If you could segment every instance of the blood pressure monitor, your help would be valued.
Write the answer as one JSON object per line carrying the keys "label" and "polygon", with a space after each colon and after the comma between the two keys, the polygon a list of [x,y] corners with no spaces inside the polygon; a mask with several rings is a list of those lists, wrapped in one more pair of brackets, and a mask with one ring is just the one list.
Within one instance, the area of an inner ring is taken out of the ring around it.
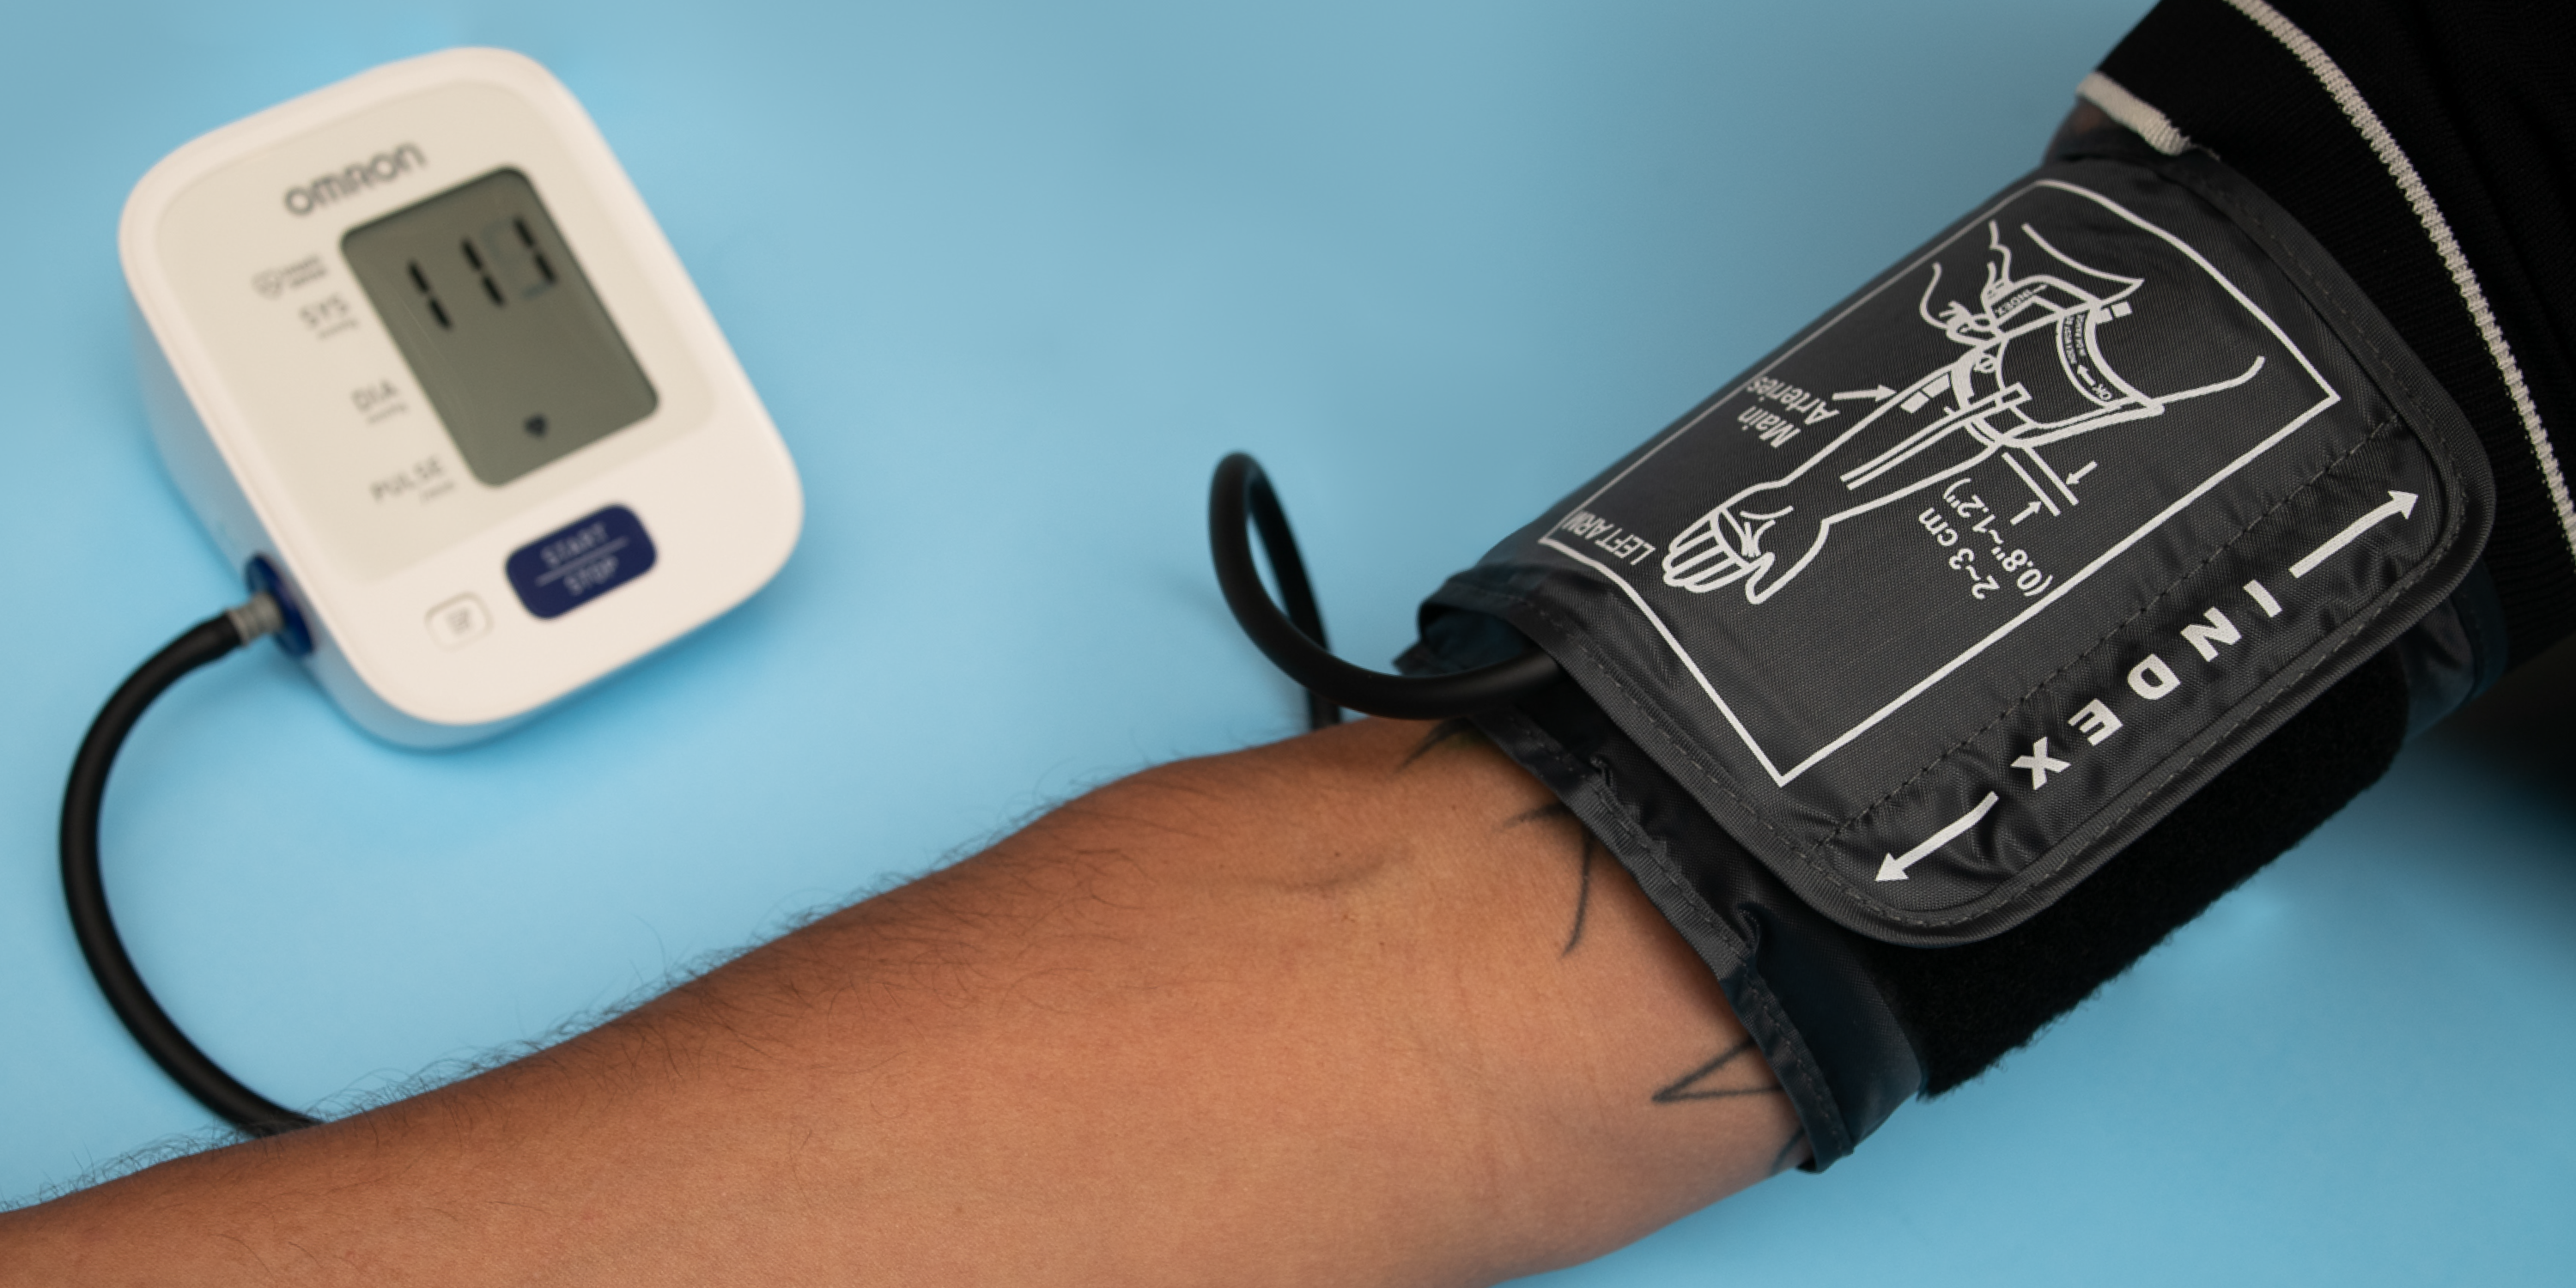
{"label": "blood pressure monitor", "polygon": [[128,198],[119,234],[155,440],[181,490],[228,560],[277,593],[301,626],[282,637],[360,726],[404,745],[449,746],[496,732],[726,611],[765,584],[785,562],[801,528],[801,489],[785,447],[703,301],[595,126],[561,83],[523,55],[467,48],[394,63],[286,103],[191,142],[153,167]]}

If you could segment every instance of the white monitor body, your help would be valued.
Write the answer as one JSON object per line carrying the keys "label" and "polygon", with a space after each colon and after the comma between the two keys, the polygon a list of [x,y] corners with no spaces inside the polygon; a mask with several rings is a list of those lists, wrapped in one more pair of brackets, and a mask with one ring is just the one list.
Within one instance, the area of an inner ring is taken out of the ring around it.
{"label": "white monitor body", "polygon": [[802,525],[802,490],[784,444],[689,277],[586,112],[548,71],[517,53],[464,48],[390,64],[268,110],[188,143],[148,171],[125,205],[119,238],[156,442],[180,489],[234,567],[269,560],[311,635],[304,662],[338,705],[364,729],[406,746],[454,746],[501,730],[722,614],[766,584],[788,557]]}

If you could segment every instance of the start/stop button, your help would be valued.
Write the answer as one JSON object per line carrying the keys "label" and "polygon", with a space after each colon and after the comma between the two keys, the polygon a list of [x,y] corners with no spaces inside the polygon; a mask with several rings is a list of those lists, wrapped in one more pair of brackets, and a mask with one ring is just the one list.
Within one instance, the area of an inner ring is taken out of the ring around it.
{"label": "start/stop button", "polygon": [[538,619],[556,618],[649,571],[656,562],[656,548],[635,514],[623,505],[611,505],[524,546],[510,555],[505,566],[509,581],[526,609]]}

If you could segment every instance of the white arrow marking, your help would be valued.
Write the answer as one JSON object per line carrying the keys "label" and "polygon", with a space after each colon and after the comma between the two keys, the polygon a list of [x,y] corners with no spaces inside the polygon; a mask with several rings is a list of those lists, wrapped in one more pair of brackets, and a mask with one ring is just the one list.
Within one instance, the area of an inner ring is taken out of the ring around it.
{"label": "white arrow marking", "polygon": [[1998,799],[1997,793],[1989,792],[1975,807],[1964,816],[1943,828],[1901,857],[1886,855],[1875,879],[1880,882],[1908,880],[1907,869],[1937,849],[1969,830],[1991,811]]}
{"label": "white arrow marking", "polygon": [[2325,560],[2355,540],[2368,529],[2391,516],[2410,517],[2419,495],[2391,489],[2388,493],[2390,501],[2369,511],[2293,565],[2290,570],[2294,579],[2302,577]]}
{"label": "white arrow marking", "polygon": [[2043,788],[2053,774],[2071,768],[2070,763],[2050,756],[2046,737],[2035,740],[2030,754],[2011,761],[2011,767],[2028,770],[2032,779],[2031,786],[2034,791]]}
{"label": "white arrow marking", "polygon": [[1867,398],[1874,401],[1883,401],[1894,395],[1896,391],[1882,384],[1871,389],[1839,392],[1831,396],[1835,401]]}

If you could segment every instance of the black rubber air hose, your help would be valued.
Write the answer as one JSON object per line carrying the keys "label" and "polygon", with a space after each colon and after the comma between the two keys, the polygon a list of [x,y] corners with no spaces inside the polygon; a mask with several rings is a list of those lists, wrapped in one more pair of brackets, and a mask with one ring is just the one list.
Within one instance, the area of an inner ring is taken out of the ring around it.
{"label": "black rubber air hose", "polygon": [[[1397,719],[1431,720],[1463,716],[1505,705],[1559,678],[1559,664],[1538,648],[1481,668],[1446,675],[1407,676],[1367,670],[1342,660],[1330,653],[1310,585],[1283,510],[1262,469],[1250,455],[1237,452],[1224,457],[1215,471],[1210,500],[1210,544],[1221,592],[1239,625],[1272,663],[1307,690],[1313,728],[1337,722],[1339,707]],[[1284,614],[1262,585],[1247,526],[1257,531],[1288,609]]]}
{"label": "black rubber air hose", "polygon": [[312,1125],[317,1120],[272,1102],[240,1083],[201,1051],[175,1024],[150,993],[118,936],[105,894],[98,848],[100,812],[110,770],[125,739],[147,708],[179,678],[282,626],[282,613],[264,592],[243,605],[197,625],[149,659],[114,692],[89,729],[74,760],[66,792],[60,837],[63,884],[75,936],[94,976],[118,1018],[151,1058],[191,1096],[240,1129],[258,1137]]}

